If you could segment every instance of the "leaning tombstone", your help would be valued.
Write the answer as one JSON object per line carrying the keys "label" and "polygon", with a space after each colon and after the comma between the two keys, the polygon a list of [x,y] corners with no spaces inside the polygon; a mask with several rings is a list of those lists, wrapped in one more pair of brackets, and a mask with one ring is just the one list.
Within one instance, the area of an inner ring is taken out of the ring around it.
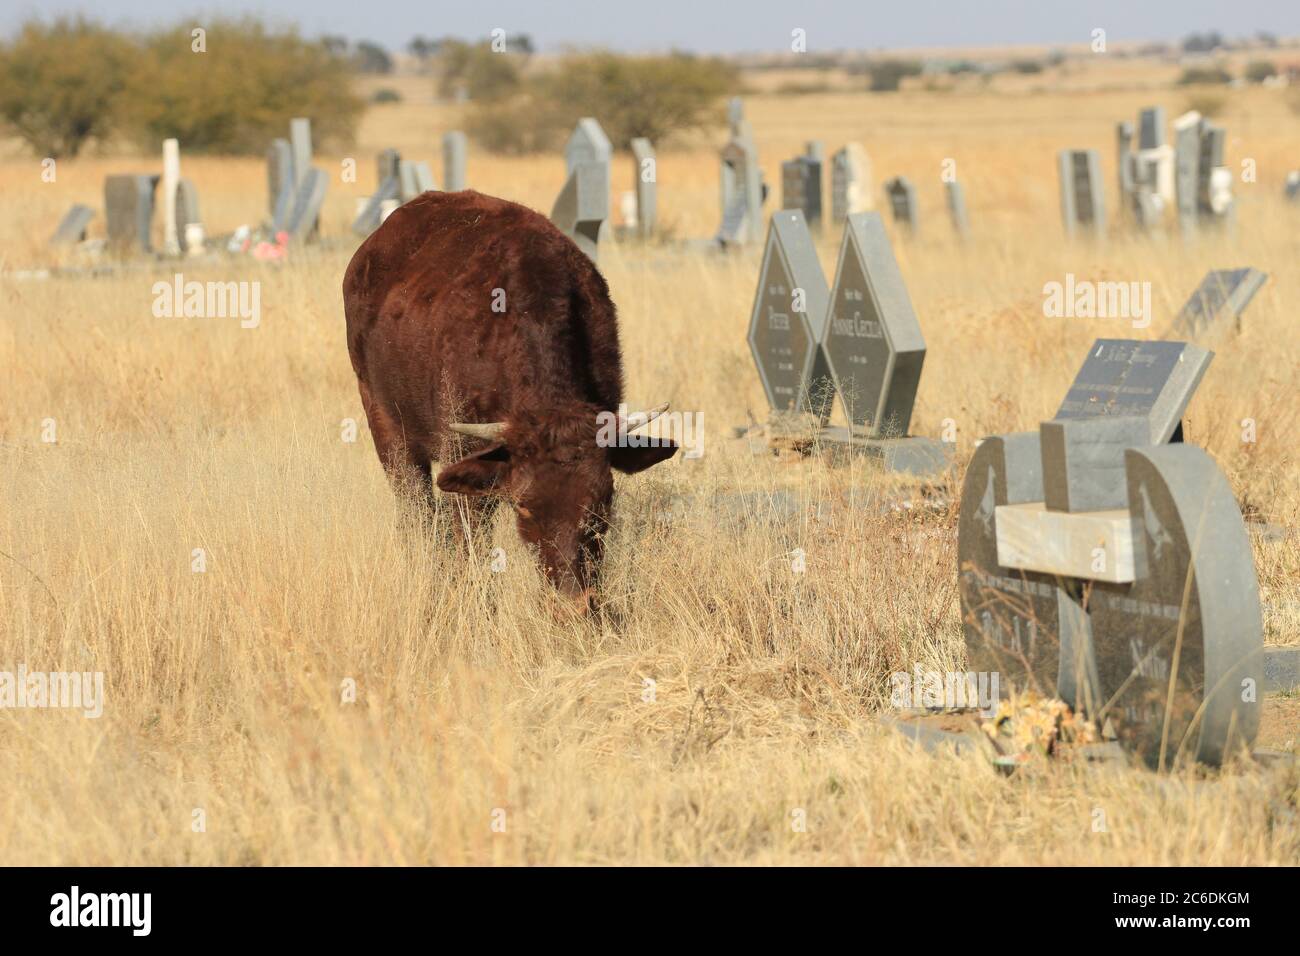
{"label": "leaning tombstone", "polygon": [[871,166],[869,156],[859,144],[851,143],[835,153],[831,163],[832,222],[837,226],[854,214],[871,210],[874,205],[874,196],[871,184]]}
{"label": "leaning tombstone", "polygon": [[1214,270],[1208,273],[1177,315],[1166,338],[1187,339],[1203,345],[1212,344],[1230,328],[1240,331],[1241,316],[1251,300],[1267,280],[1267,275],[1255,269],[1247,267],[1230,270]]}
{"label": "leaning tombstone", "polygon": [[885,183],[885,189],[894,222],[902,226],[909,234],[915,234],[918,230],[918,218],[915,188],[906,177],[898,176]]}
{"label": "leaning tombstone", "polygon": [[720,184],[722,220],[714,239],[724,247],[757,242],[760,234],[764,191],[756,148],[749,137],[733,137],[723,148],[720,155]]}
{"label": "leaning tombstone", "polygon": [[1190,757],[1212,765],[1252,743],[1259,722],[1257,698],[1241,689],[1261,685],[1262,631],[1258,587],[1245,526],[1226,479],[1203,450],[1181,443],[1181,417],[1212,355],[1186,342],[1097,341],[1060,410],[1039,432],[989,438],[978,446],[965,478],[958,541],[961,606],[970,667],[999,672],[1003,688],[1058,697],[1093,719],[1103,734],[1161,770]]}
{"label": "leaning tombstone", "polygon": [[809,228],[819,232],[822,226],[821,183],[822,162],[808,156],[802,156],[782,164],[782,210],[800,210]]}
{"label": "leaning tombstone", "polygon": [[963,185],[956,180],[946,182],[946,196],[948,208],[955,232],[959,239],[964,240],[969,237],[969,222],[966,205]]}
{"label": "leaning tombstone", "polygon": [[444,167],[444,188],[448,191],[460,191],[466,189],[466,167],[467,139],[462,131],[451,131],[444,134],[442,142]]}
{"label": "leaning tombstone", "polygon": [[1067,236],[1073,237],[1083,230],[1099,237],[1105,236],[1105,206],[1100,171],[1100,159],[1096,150],[1062,150],[1058,158],[1058,167],[1063,219]]}
{"label": "leaning tombstone", "polygon": [[403,203],[415,198],[425,192],[436,189],[428,162],[400,160],[398,164],[398,178],[400,189],[400,199]]}
{"label": "leaning tombstone", "polygon": [[375,230],[383,221],[385,204],[390,202],[395,204],[399,202],[401,189],[397,175],[391,175],[381,181],[376,191],[367,200],[352,223],[351,229],[356,235],[367,236]]}
{"label": "leaning tombstone", "polygon": [[925,340],[879,213],[856,213],[846,222],[820,345],[850,427],[823,429],[819,437],[832,451],[864,454],[880,460],[889,471],[922,475],[937,473],[949,465],[944,443],[908,434],[926,351]]}
{"label": "leaning tombstone", "polygon": [[291,240],[310,241],[318,235],[319,218],[328,186],[328,176],[321,170],[312,166],[295,192],[292,208],[285,225],[285,231]]}
{"label": "leaning tombstone", "polygon": [[777,429],[793,428],[798,430],[821,427],[832,408],[833,387],[824,354],[819,346],[827,313],[828,290],[808,227],[800,211],[783,210],[773,214],[768,232],[747,338]]}
{"label": "leaning tombstone", "polygon": [[609,164],[597,161],[583,161],[575,164],[550,214],[551,221],[563,232],[570,237],[589,258],[597,262],[599,245],[603,236],[609,214]]}
{"label": "leaning tombstone", "polygon": [[286,139],[274,139],[267,155],[269,210],[272,221],[272,232],[277,233],[283,230],[291,210],[296,181],[293,172],[293,156],[291,146]]}
{"label": "leaning tombstone", "polygon": [[85,240],[89,224],[96,212],[91,207],[81,204],[75,204],[62,219],[50,241],[50,245],[69,244],[74,244]]}
{"label": "leaning tombstone", "polygon": [[634,162],[635,192],[635,209],[636,235],[644,240],[654,235],[657,217],[657,168],[655,151],[650,141],[642,136],[629,141]]}
{"label": "leaning tombstone", "polygon": [[113,175],[105,179],[105,203],[108,244],[120,252],[152,250],[151,232],[154,207],[154,198],[158,177],[146,175]]}

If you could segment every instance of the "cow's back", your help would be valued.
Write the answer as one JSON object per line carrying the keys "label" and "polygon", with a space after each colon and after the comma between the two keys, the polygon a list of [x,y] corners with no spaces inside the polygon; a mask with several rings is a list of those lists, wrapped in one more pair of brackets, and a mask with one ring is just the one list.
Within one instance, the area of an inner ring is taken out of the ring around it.
{"label": "cow's back", "polygon": [[543,216],[523,206],[470,191],[426,193],[398,208],[358,249],[346,271],[343,286],[349,354],[364,391],[400,424],[406,441],[435,454],[448,417],[477,422],[507,419],[516,408],[543,408],[555,402],[584,401],[611,411],[621,402],[621,366],[616,313],[604,281],[589,259]]}

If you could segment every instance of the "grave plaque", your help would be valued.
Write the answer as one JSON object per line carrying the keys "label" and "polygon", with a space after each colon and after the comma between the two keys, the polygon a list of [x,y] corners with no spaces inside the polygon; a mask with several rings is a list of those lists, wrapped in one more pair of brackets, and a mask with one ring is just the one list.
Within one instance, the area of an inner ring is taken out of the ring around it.
{"label": "grave plaque", "polygon": [[1231,324],[1240,329],[1240,317],[1251,300],[1267,280],[1267,275],[1251,267],[1228,270],[1214,270],[1207,274],[1173,322],[1168,337],[1208,342],[1223,334]]}
{"label": "grave plaque", "polygon": [[597,260],[599,246],[609,212],[609,164],[605,162],[578,162],[570,174],[551,212],[550,220],[575,242],[582,251],[593,261]]}
{"label": "grave plaque", "polygon": [[881,219],[878,213],[861,213],[850,216],[841,243],[830,301],[830,315],[821,341],[829,369],[849,421],[877,438],[907,436],[926,350],[925,341]]}
{"label": "grave plaque", "polygon": [[808,412],[824,421],[834,397],[824,356],[819,346],[827,313],[828,289],[802,212],[783,210],[772,215],[747,337],[770,405],[775,412]]}
{"label": "grave plaque", "polygon": [[462,131],[451,131],[443,135],[444,187],[447,191],[460,191],[466,189],[466,169],[467,139]]}
{"label": "grave plaque", "polygon": [[907,178],[899,176],[890,180],[884,185],[894,222],[913,234],[917,232],[918,224],[916,195],[914,187]]}
{"label": "grave plaque", "polygon": [[284,139],[274,139],[267,155],[269,210],[272,217],[272,228],[274,233],[283,230],[291,209],[296,180],[294,180],[292,150],[288,141]]}
{"label": "grave plaque", "polygon": [[831,164],[832,222],[837,225],[843,223],[850,215],[871,210],[873,197],[870,184],[870,161],[864,149],[859,144],[849,144],[834,154]]}
{"label": "grave plaque", "polygon": [[763,185],[756,151],[752,141],[746,137],[736,137],[723,146],[720,156],[720,184],[722,220],[715,239],[723,245],[753,243],[759,240],[762,219]]}
{"label": "grave plaque", "polygon": [[782,209],[801,211],[810,229],[820,230],[822,224],[821,189],[821,162],[807,157],[800,157],[782,164]]}
{"label": "grave plaque", "polygon": [[1105,235],[1105,214],[1104,197],[1101,183],[1099,154],[1094,150],[1064,150],[1059,154],[1058,161],[1063,218],[1067,235],[1073,238],[1081,228],[1087,230],[1098,236]]}
{"label": "grave plaque", "polygon": [[314,238],[318,230],[319,217],[328,186],[328,178],[322,170],[311,167],[295,192],[292,208],[285,225],[285,230],[291,239],[303,241]]}
{"label": "grave plaque", "polygon": [[1165,145],[1165,136],[1166,116],[1164,108],[1158,106],[1141,110],[1139,114],[1139,150],[1155,149]]}
{"label": "grave plaque", "polygon": [[1144,417],[1149,423],[1151,445],[1181,440],[1181,418],[1213,356],[1210,352],[1185,342],[1097,339],[1054,417],[1060,419],[1107,415]]}
{"label": "grave plaque", "polygon": [[88,227],[95,214],[92,208],[82,204],[76,204],[68,212],[61,221],[50,241],[51,245],[79,243],[85,239]]}
{"label": "grave plaque", "polygon": [[640,136],[629,141],[634,163],[634,174],[636,206],[636,234],[641,238],[648,238],[654,234],[657,216],[657,175],[655,151],[649,140]]}
{"label": "grave plaque", "polygon": [[154,198],[158,177],[145,175],[113,175],[105,179],[105,202],[107,235],[109,244],[121,251],[129,250],[152,251],[151,233],[154,208]]}
{"label": "grave plaque", "polygon": [[964,193],[964,187],[960,182],[953,180],[945,183],[947,204],[954,229],[958,237],[963,240],[969,237],[969,223]]}
{"label": "grave plaque", "polygon": [[298,117],[290,120],[290,142],[292,154],[292,162],[295,191],[301,186],[307,175],[312,163],[312,147],[310,119]]}

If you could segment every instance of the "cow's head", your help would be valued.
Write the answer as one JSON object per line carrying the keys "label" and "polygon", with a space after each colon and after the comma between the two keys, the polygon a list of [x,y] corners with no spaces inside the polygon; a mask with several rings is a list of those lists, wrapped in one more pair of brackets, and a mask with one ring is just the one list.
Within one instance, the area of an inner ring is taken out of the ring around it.
{"label": "cow's head", "polygon": [[674,455],[678,446],[666,440],[640,446],[645,436],[627,435],[666,411],[666,404],[647,412],[630,413],[610,421],[593,405],[574,403],[544,412],[524,412],[507,421],[484,424],[450,423],[452,431],[487,441],[486,446],[442,469],[436,479],[441,491],[475,496],[492,495],[509,502],[516,512],[518,530],[522,538],[537,549],[543,570],[554,585],[586,611],[594,595],[610,517],[613,488],[612,470],[635,474]]}

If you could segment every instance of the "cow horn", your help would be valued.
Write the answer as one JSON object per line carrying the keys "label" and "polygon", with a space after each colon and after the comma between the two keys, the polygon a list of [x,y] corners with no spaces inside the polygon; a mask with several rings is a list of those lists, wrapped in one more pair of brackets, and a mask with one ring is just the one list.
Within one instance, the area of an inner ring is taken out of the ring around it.
{"label": "cow horn", "polygon": [[623,422],[626,431],[642,427],[655,419],[668,410],[670,404],[666,402],[648,410],[630,413],[624,417]]}
{"label": "cow horn", "polygon": [[448,426],[450,430],[468,436],[489,440],[500,440],[506,426],[506,422],[480,423],[467,423],[451,422]]}

